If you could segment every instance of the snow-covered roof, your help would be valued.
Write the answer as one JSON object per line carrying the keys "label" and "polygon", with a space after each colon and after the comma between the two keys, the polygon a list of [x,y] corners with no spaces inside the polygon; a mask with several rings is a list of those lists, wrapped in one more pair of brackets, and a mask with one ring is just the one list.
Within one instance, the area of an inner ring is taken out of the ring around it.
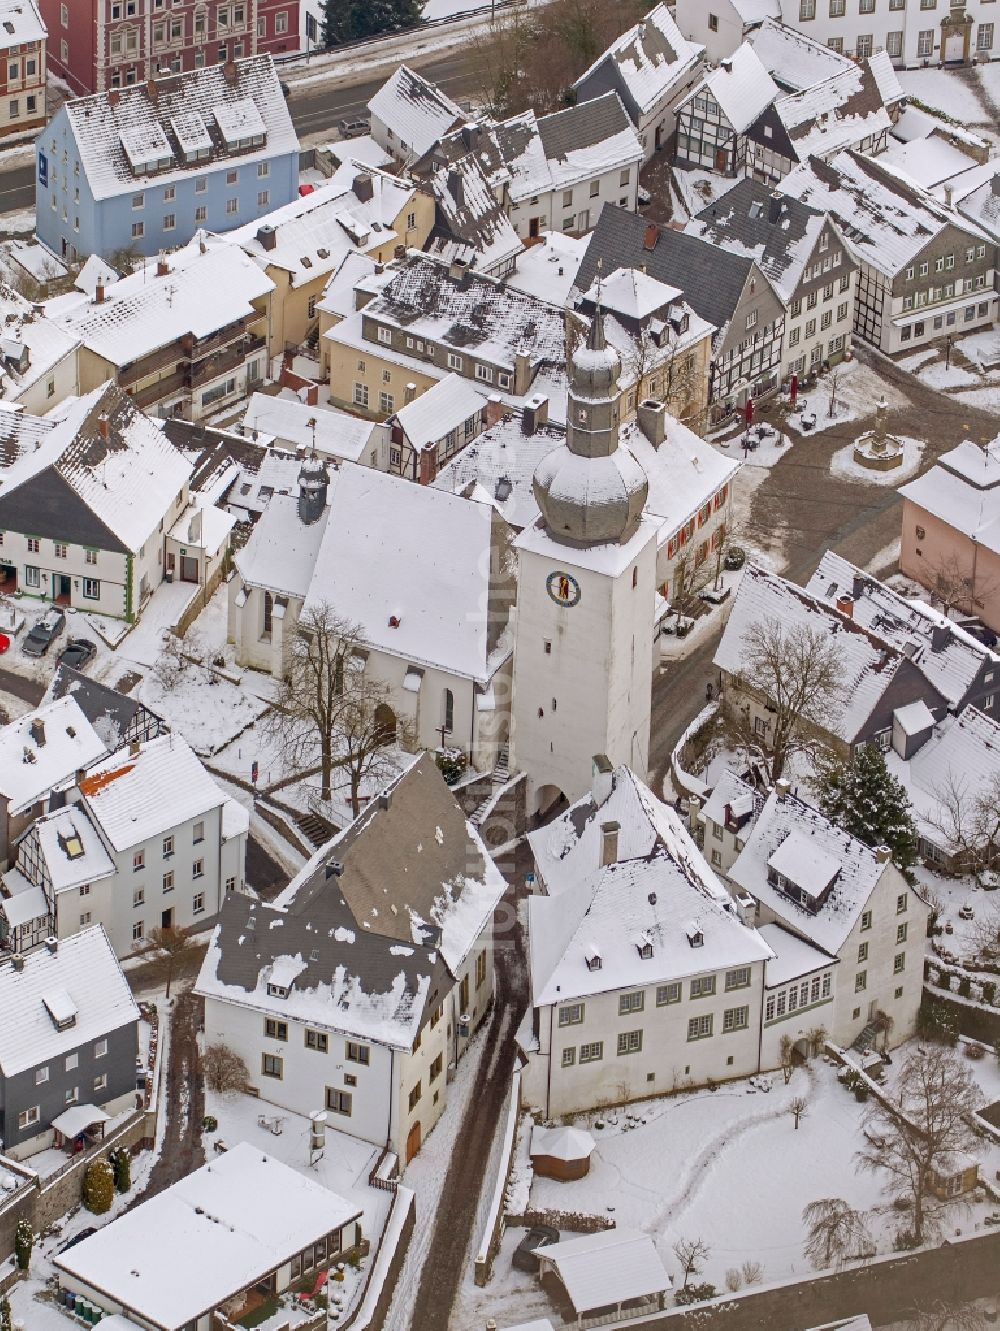
{"label": "snow-covered roof", "polygon": [[776,988],[794,979],[811,974],[817,970],[828,968],[833,964],[830,956],[776,922],[760,926],[758,931],[773,953],[773,957],[767,962],[765,972],[765,988]]}
{"label": "snow-covered roof", "polygon": [[713,661],[717,667],[730,674],[739,675],[745,667],[747,636],[754,625],[778,624],[785,633],[797,629],[828,634],[840,657],[841,698],[830,702],[826,724],[830,731],[848,743],[853,743],[906,658],[882,638],[798,586],[757,565],[749,565],[745,572]]}
{"label": "snow-covered roof", "polygon": [[357,167],[368,167],[383,168],[391,165],[393,158],[368,133],[348,140],[336,140],[323,146],[322,151],[328,153],[340,166],[350,163]]}
{"label": "snow-covered roof", "polygon": [[644,156],[642,145],[617,92],[610,91],[596,98],[541,117],[527,111],[498,125],[496,133],[502,156],[510,173],[509,194],[514,203],[553,191],[569,189],[577,184],[640,163]]}
{"label": "snow-covered roof", "polygon": [[402,63],[372,97],[368,104],[370,114],[393,132],[402,152],[412,159],[422,156],[435,142],[464,118],[461,108],[438,87]]}
{"label": "snow-covered roof", "polygon": [[922,699],[896,709],[893,714],[894,722],[898,723],[906,736],[911,737],[918,735],[930,729],[935,724],[935,717]]}
{"label": "snow-covered roof", "polygon": [[810,156],[828,157],[842,149],[860,145],[865,140],[888,132],[892,124],[885,102],[902,98],[902,92],[888,56],[882,52],[858,65],[853,64],[818,83],[777,99],[774,104],[775,113],[784,127],[798,160],[804,163]]}
{"label": "snow-covered roof", "polygon": [[115,866],[84,807],[77,804],[71,804],[39,818],[26,835],[29,842],[37,842],[38,851],[55,894],[109,877],[115,872]]}
{"label": "snow-covered roof", "polygon": [[934,688],[952,705],[961,706],[984,670],[1000,666],[1000,656],[937,610],[918,600],[909,600],[832,551],[827,550],[806,586],[806,592],[833,606],[841,596],[853,597],[852,612],[854,621],[875,633],[909,658]]}
{"label": "snow-covered roof", "polygon": [[[45,471],[53,472],[81,499],[107,534],[109,544],[137,553],[170,508],[192,473],[192,465],[153,422],[134,406],[129,395],[110,382],[81,397],[65,402],[62,417],[34,451],[21,457],[0,474],[0,520],[5,526],[17,524],[12,512],[20,503],[18,492]],[[56,516],[50,535],[59,539],[65,534]]]}
{"label": "snow-covered roof", "polygon": [[[355,291],[358,282],[376,275],[377,260],[368,255],[353,250],[345,255],[325,287],[322,299],[317,302],[316,309],[334,315],[341,320],[357,310]],[[378,275],[383,284],[391,279],[392,270],[388,268]]]}
{"label": "snow-covered roof", "polygon": [[894,173],[880,162],[853,151],[844,151],[829,161],[814,158],[797,166],[781,183],[781,193],[801,200],[817,210],[830,212],[853,255],[891,278],[910,263],[947,227],[954,226],[979,239],[978,229],[915,184]]}
{"label": "snow-covered roof", "polygon": [[486,408],[486,398],[476,389],[468,378],[453,373],[447,375],[433,386],[397,412],[395,418],[413,447],[418,451],[429,444],[443,440],[450,431],[464,424],[467,419],[480,415]]}
{"label": "snow-covered roof", "polygon": [[[615,768],[611,793],[600,803],[589,793],[548,826],[528,835],[545,894],[528,898],[532,1004],[537,1007],[592,994],[655,983],[761,961],[770,954],[756,932],[741,923],[731,899],[671,808],[660,801],[627,767]],[[603,827],[617,823],[617,860],[602,867]],[[652,956],[643,958],[635,941],[640,935],[652,943]],[[697,947],[689,939],[693,922],[703,937]],[[602,961],[594,970],[587,961],[596,949]]]}
{"label": "snow-covered roof", "polygon": [[533,475],[542,459],[563,441],[563,433],[552,426],[542,425],[529,434],[524,433],[521,413],[507,415],[471,441],[439,472],[432,484],[437,488],[456,493],[468,493],[473,486],[476,494],[489,500],[513,528],[521,530],[538,520],[539,510],[532,489]]}
{"label": "snow-covered roof", "polygon": [[121,752],[92,767],[80,784],[81,797],[92,819],[115,850],[122,851],[220,807],[227,798],[181,735],[169,734],[140,744],[137,752]]}
{"label": "snow-covered roof", "polygon": [[705,48],[683,36],[666,4],[658,3],[641,21],[625,31],[573,85],[578,95],[587,96],[589,83],[598,86],[609,79],[623,97],[635,105],[640,115],[647,114],[669,97],[701,59]]}
{"label": "snow-covered roof", "polygon": [[819,898],[831,885],[840,871],[840,859],[815,844],[815,840],[794,829],[776,848],[768,858],[767,866],[812,898]]}
{"label": "snow-covered roof", "polygon": [[599,303],[604,313],[619,314],[630,320],[643,321],[683,296],[680,288],[667,284],[649,276],[641,270],[630,268],[618,268],[606,278],[599,278],[586,294],[586,299]]}
{"label": "snow-covered roof", "polygon": [[921,835],[950,854],[960,848],[955,843],[954,806],[956,800],[967,809],[972,808],[978,796],[991,790],[1000,780],[1000,724],[975,707],[968,707],[958,716],[945,718],[926,741],[908,761],[891,749],[886,755],[888,769],[905,787]]}
{"label": "snow-covered roof", "polygon": [[[102,925],[94,925],[60,940],[53,951],[47,945],[24,955],[20,971],[9,961],[0,964],[0,1006],[5,1018],[0,1024],[0,1068],[7,1079],[42,1064],[138,1021],[138,1009]],[[64,1029],[58,1029],[53,1013],[65,1010]],[[66,1008],[67,995],[72,1011]]]}
{"label": "snow-covered roof", "polygon": [[1000,553],[1000,435],[989,446],[981,447],[967,440],[941,456],[936,464],[920,476],[900,488],[901,495],[954,529],[959,534],[996,553]]}
{"label": "snow-covered roof", "polygon": [[637,1231],[616,1228],[574,1237],[538,1250],[543,1269],[554,1268],[578,1316],[589,1310],[647,1297],[670,1289],[671,1281],[651,1237]]}
{"label": "snow-covered roof", "polygon": [[[0,282],[0,397],[9,400],[17,400],[65,359],[75,354],[79,345],[79,339],[36,310],[27,300],[12,288]],[[21,359],[26,352],[26,363]]]}
{"label": "snow-covered roof", "polygon": [[[826,819],[821,813],[790,794],[782,798],[773,792],[768,798],[742,850],[729,871],[730,880],[749,893],[790,930],[833,957],[837,957],[884,871],[897,872],[889,862],[880,863],[875,851]],[[817,883],[835,873],[832,884],[817,910],[800,903],[769,879],[769,866],[794,881],[793,873]]]}
{"label": "snow-covered roof", "polygon": [[[982,169],[982,173],[986,177],[971,190],[964,193],[957,205],[961,215],[982,229],[996,242],[1000,242],[1000,166],[994,161],[988,164],[991,170]],[[956,190],[956,195],[961,191]]]}
{"label": "snow-covered roof", "polygon": [[766,19],[781,19],[781,7],[780,0],[730,0],[730,4],[742,21],[744,25],[749,27],[760,23]]}
{"label": "snow-covered roof", "polygon": [[241,425],[244,435],[263,436],[268,443],[275,442],[292,449],[303,449],[328,457],[355,462],[359,461],[370,445],[372,434],[379,429],[377,424],[328,406],[310,405],[289,392],[273,395],[256,392],[250,397]]}
{"label": "snow-covered roof", "polygon": [[45,41],[47,30],[34,0],[0,0],[0,50]]}
{"label": "snow-covered roof", "polygon": [[30,884],[19,870],[14,869],[2,874],[4,888],[9,895],[0,897],[0,909],[10,929],[15,929],[22,925],[35,920],[46,919],[50,912],[49,904],[42,887]]}
{"label": "snow-covered roof", "polygon": [[746,35],[746,40],[769,73],[780,86],[791,91],[801,91],[854,66],[846,56],[773,17],[767,16],[761,24]]}
{"label": "snow-covered roof", "polygon": [[110,1116],[94,1104],[74,1104],[52,1119],[52,1127],[68,1138],[73,1138],[93,1125],[110,1121]]}
{"label": "snow-covered roof", "polygon": [[15,815],[22,813],[51,791],[73,785],[77,771],[88,767],[106,753],[105,746],[73,698],[66,697],[45,704],[0,728],[0,792],[8,802],[8,814]]}
{"label": "snow-covered roof", "polygon": [[429,251],[449,262],[459,259],[484,273],[503,272],[525,248],[503,206],[497,201],[477,157],[471,153],[457,161],[440,165],[431,174],[429,182],[436,204],[436,223],[430,239]]}
{"label": "snow-covered roof", "polygon": [[164,733],[167,728],[162,721],[139,701],[61,663],[56,669],[46,695],[46,700],[72,695],[110,753],[119,748],[135,723],[151,733]]}
{"label": "snow-covered roof", "polygon": [[331,179],[305,196],[300,196],[271,213],[221,236],[226,243],[237,245],[262,268],[279,268],[289,273],[293,287],[305,285],[334,272],[352,249],[373,250],[383,246],[390,255],[396,243],[404,239],[393,229],[400,214],[412,201],[416,189],[413,183],[371,168],[359,170],[350,162],[337,170]]}
{"label": "snow-covered roof", "polygon": [[574,1161],[589,1158],[596,1145],[594,1137],[587,1131],[568,1125],[553,1127],[547,1127],[540,1123],[535,1123],[532,1129],[530,1147],[530,1156],[543,1156],[566,1161]]}
{"label": "snow-covered roof", "polygon": [[47,307],[54,322],[89,350],[120,369],[189,335],[201,340],[260,312],[253,304],[274,290],[275,283],[237,246],[201,236],[168,256],[169,272],[157,277],[157,268],[143,266],[130,275],[106,287],[103,302],[99,304],[79,292],[56,298]]}
{"label": "snow-covered roof", "polygon": [[215,64],[166,78],[98,93],[66,102],[57,114],[66,116],[75,141],[82,169],[96,200],[133,192],[145,185],[174,183],[188,174],[203,174],[225,170],[238,160],[241,164],[298,152],[298,142],[271,55],[261,55],[227,64]]}
{"label": "snow-covered roof", "polygon": [[749,43],[745,42],[730,55],[724,58],[717,67],[705,75],[678,106],[678,112],[696,97],[707,92],[714,98],[733,130],[738,133],[744,133],[762,113],[779,95],[779,88]]}
{"label": "snow-covered roof", "polygon": [[[430,756],[424,753],[340,835],[321,849],[271,904],[228,898],[198,981],[198,992],[230,1002],[274,1012],[397,1048],[410,1048],[419,1030],[441,1001],[489,920],[506,886],[477,833],[466,820]],[[288,991],[283,997],[267,991],[277,976]]]}
{"label": "snow-covered roof", "polygon": [[587,241],[582,237],[575,237],[559,232],[543,232],[539,243],[528,247],[519,257],[516,270],[507,276],[507,285],[558,307],[565,307],[580,264],[586,251]]}
{"label": "snow-covered roof", "polygon": [[489,596],[495,522],[503,522],[488,503],[470,503],[457,496],[367,468],[344,464],[333,489],[329,513],[304,608],[327,603],[342,619],[359,626],[360,639],[368,647],[418,665],[430,666],[486,684],[510,649],[499,628],[483,610]]}
{"label": "snow-covered roof", "polygon": [[[943,182],[949,182],[956,193],[960,192],[966,176],[979,176],[979,163],[957,144],[936,133],[892,145],[882,156],[885,164],[906,175],[922,188],[932,190]],[[992,172],[998,169],[996,163],[989,163]],[[936,191],[936,197],[942,198],[942,193]]]}
{"label": "snow-covered roof", "polygon": [[241,1142],[54,1258],[55,1266],[151,1324],[169,1331],[181,1331],[321,1238],[360,1218],[359,1207],[247,1142]]}
{"label": "snow-covered roof", "polygon": [[727,820],[726,810],[730,809],[735,817],[745,819],[757,813],[763,802],[762,797],[733,771],[727,768],[721,774],[699,814],[701,821],[724,825]]}
{"label": "snow-covered roof", "polygon": [[204,551],[210,558],[215,557],[228,542],[237,518],[232,514],[206,501],[206,496],[199,494],[182,511],[168,531],[169,538],[180,544]]}

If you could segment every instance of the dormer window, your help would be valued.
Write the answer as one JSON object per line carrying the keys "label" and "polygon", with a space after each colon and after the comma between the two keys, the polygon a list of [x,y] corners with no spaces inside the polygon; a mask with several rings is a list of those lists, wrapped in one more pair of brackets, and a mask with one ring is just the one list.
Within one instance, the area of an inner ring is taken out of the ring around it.
{"label": "dormer window", "polygon": [[703,931],[698,927],[696,923],[692,922],[685,927],[685,933],[690,946],[693,948],[702,947],[704,944],[704,938]]}
{"label": "dormer window", "polygon": [[268,982],[266,988],[267,996],[276,997],[284,999],[288,997],[289,990],[288,986]]}
{"label": "dormer window", "polygon": [[652,958],[653,954],[652,944],[648,941],[641,945],[638,950],[641,959],[647,960]]}
{"label": "dormer window", "polygon": [[592,948],[587,951],[585,959],[588,970],[593,972],[601,969],[602,965],[602,956],[596,948]]}

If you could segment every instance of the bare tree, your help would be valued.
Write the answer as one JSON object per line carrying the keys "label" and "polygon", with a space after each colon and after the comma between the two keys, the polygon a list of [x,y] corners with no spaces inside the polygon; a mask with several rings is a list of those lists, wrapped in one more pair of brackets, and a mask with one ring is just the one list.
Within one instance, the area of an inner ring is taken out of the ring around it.
{"label": "bare tree", "polygon": [[328,603],[322,602],[305,609],[300,618],[289,656],[287,676],[275,705],[267,715],[263,728],[277,741],[290,771],[304,772],[313,768],[318,750],[322,799],[330,801],[332,774],[337,758],[337,741],[349,695],[357,686],[355,679],[361,673],[350,668],[360,637],[359,626],[336,615]]}
{"label": "bare tree", "polygon": [[793,1067],[794,1043],[789,1035],[783,1035],[780,1040],[779,1045],[780,1064],[786,1086],[790,1080]]}
{"label": "bare tree", "polygon": [[838,365],[833,368],[830,372],[827,380],[828,394],[828,417],[832,419],[835,415],[837,398],[842,376],[842,368]]}
{"label": "bare tree", "polygon": [[809,1109],[808,1100],[803,1096],[796,1096],[789,1102],[788,1109],[793,1118],[795,1130],[798,1130],[801,1119],[807,1115]]}
{"label": "bare tree", "polygon": [[196,631],[190,629],[182,636],[168,631],[163,634],[160,652],[153,666],[153,675],[164,691],[169,692],[178,687],[182,680],[194,674],[201,668],[205,653],[204,643]]}
{"label": "bare tree", "polygon": [[673,1246],[674,1253],[682,1269],[684,1277],[682,1288],[687,1289],[690,1277],[697,1274],[702,1264],[708,1259],[711,1250],[709,1245],[702,1239],[682,1239],[677,1240]]}
{"label": "bare tree", "polygon": [[191,935],[187,929],[157,926],[149,931],[147,938],[151,948],[165,955],[167,964],[167,972],[165,998],[169,999],[172,979],[178,963],[182,961],[191,943]]}
{"label": "bare tree", "polygon": [[994,777],[978,789],[967,777],[950,770],[948,775],[935,790],[937,812],[931,817],[935,827],[944,837],[950,850],[970,872],[977,873],[994,862],[1000,849],[1000,778]]}
{"label": "bare tree", "polygon": [[[985,1316],[975,1305],[940,1299],[925,1306],[915,1308],[907,1322],[908,1331],[988,1331],[988,1324]],[[958,1299],[963,1297],[963,1291],[956,1291]]]}
{"label": "bare tree", "polygon": [[822,1049],[828,1037],[828,1033],[825,1027],[821,1025],[817,1025],[809,1030],[806,1037],[808,1043],[811,1056],[815,1057]]}
{"label": "bare tree", "polygon": [[880,1009],[876,1009],[871,1022],[877,1042],[881,1036],[883,1053],[887,1051],[890,1037],[895,1023],[893,1017]]}
{"label": "bare tree", "polygon": [[386,686],[359,678],[347,688],[337,720],[336,733],[341,754],[339,762],[349,776],[352,814],[356,817],[360,811],[360,791],[364,780],[379,785],[396,773],[396,758],[389,748],[398,744],[405,748],[410,747],[413,741],[413,724],[395,715],[388,704],[389,690]]}
{"label": "bare tree", "polygon": [[807,1230],[804,1251],[807,1258],[817,1267],[841,1266],[847,1260],[871,1255],[873,1244],[865,1214],[853,1208],[842,1198],[823,1198],[810,1203],[803,1209],[802,1218]]}
{"label": "bare tree", "polygon": [[791,757],[799,753],[815,753],[823,746],[816,733],[829,730],[831,718],[840,709],[845,693],[841,657],[836,638],[824,629],[797,623],[788,627],[772,617],[752,624],[744,635],[742,646],[743,667],[735,678],[737,689],[766,702],[771,723],[768,736],[756,735],[751,707],[740,708],[737,698],[727,698],[727,718],[734,741],[750,753],[767,759],[771,782],[778,781]]}
{"label": "bare tree", "polygon": [[202,1066],[207,1086],[215,1093],[243,1092],[249,1083],[249,1074],[246,1063],[240,1055],[229,1046],[222,1042],[217,1042],[206,1047],[202,1060]]}
{"label": "bare tree", "polygon": [[965,1151],[973,1145],[974,1137],[967,1120],[983,1099],[971,1072],[948,1048],[932,1045],[911,1054],[902,1065],[896,1086],[895,1101],[888,1102],[872,1097],[864,1117],[865,1143],[856,1154],[858,1169],[885,1176],[886,1192],[894,1198],[907,1199],[912,1211],[912,1239],[922,1243],[928,1220],[927,1209],[932,1173],[950,1153]]}
{"label": "bare tree", "polygon": [[761,1263],[748,1259],[743,1262],[741,1268],[742,1277],[745,1285],[752,1285],[760,1283],[763,1278],[764,1269]]}
{"label": "bare tree", "polygon": [[959,552],[944,553],[927,560],[927,585],[932,594],[932,602],[938,602],[947,617],[954,608],[972,616],[983,605],[984,599],[996,590],[996,580],[980,573],[978,568],[974,549],[967,557]]}

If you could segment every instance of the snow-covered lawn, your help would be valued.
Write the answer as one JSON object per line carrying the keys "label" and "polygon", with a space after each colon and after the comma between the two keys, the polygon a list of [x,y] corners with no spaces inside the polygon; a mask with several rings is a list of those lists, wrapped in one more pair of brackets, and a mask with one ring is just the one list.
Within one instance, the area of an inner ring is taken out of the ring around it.
{"label": "snow-covered lawn", "polygon": [[[880,397],[884,397],[890,409],[898,409],[907,406],[907,400],[903,394],[883,381],[874,370],[858,361],[854,360],[842,363],[833,370],[819,376],[815,385],[799,396],[798,403],[803,409],[788,413],[785,424],[800,433],[817,434],[833,426],[872,416]],[[835,410],[831,417],[829,406],[834,374],[836,378]],[[802,417],[815,414],[815,422],[808,431],[803,429]]]}
{"label": "snow-covered lawn", "polygon": [[738,457],[742,456],[747,465],[769,469],[777,464],[791,449],[793,441],[787,434],[778,434],[768,437],[765,442],[758,442],[752,428],[750,433],[757,445],[753,450],[744,447],[745,432],[741,432],[737,435],[719,442],[716,446],[726,452]]}
{"label": "snow-covered lawn", "polygon": [[848,445],[834,453],[831,458],[830,469],[832,474],[874,485],[888,487],[894,486],[909,478],[919,469],[921,457],[925,446],[924,442],[910,437],[897,436],[903,445],[903,460],[900,466],[888,471],[881,471],[863,466],[854,459],[854,445]]}
{"label": "snow-covered lawn", "polygon": [[994,414],[1000,414],[1000,384],[991,386],[958,391],[954,396],[962,402]]}
{"label": "snow-covered lawn", "polygon": [[930,388],[940,391],[945,389],[969,387],[979,383],[979,377],[967,369],[953,363],[949,365],[943,360],[939,360],[917,371],[917,375],[924,384]]}
{"label": "snow-covered lawn", "polygon": [[174,687],[168,688],[152,673],[145,677],[136,692],[138,699],[163,719],[171,729],[183,735],[199,755],[206,757],[228,743],[266,710],[268,704],[234,683],[200,667],[191,665],[183,673]]}
{"label": "snow-covered lawn", "polygon": [[707,171],[686,170],[674,167],[673,177],[682,202],[690,218],[698,214],[733,187],[733,180]]}
{"label": "snow-covered lawn", "polygon": [[1000,360],[1000,330],[994,328],[971,334],[959,340],[954,344],[969,360],[983,368],[984,364],[993,364]]}
{"label": "snow-covered lawn", "polygon": [[905,93],[936,109],[955,120],[961,125],[972,125],[986,120],[986,113],[974,91],[950,71],[937,68],[898,70],[898,76]]}

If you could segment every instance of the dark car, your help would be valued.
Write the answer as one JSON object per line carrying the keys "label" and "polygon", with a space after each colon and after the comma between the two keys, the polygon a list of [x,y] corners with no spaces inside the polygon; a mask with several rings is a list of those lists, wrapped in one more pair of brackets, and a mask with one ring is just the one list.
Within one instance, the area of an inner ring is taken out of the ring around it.
{"label": "dark car", "polygon": [[96,646],[92,641],[82,638],[70,638],[57,659],[58,664],[68,666],[80,672],[96,655]]}
{"label": "dark car", "polygon": [[367,118],[359,117],[340,121],[338,127],[341,139],[347,139],[367,135],[370,129],[370,122]]}
{"label": "dark car", "polygon": [[532,1274],[537,1272],[539,1264],[537,1253],[539,1249],[559,1242],[560,1236],[558,1230],[550,1226],[537,1226],[530,1228],[515,1250],[512,1260],[514,1268]]}
{"label": "dark car", "polygon": [[65,1242],[58,1250],[61,1254],[65,1252],[97,1232],[96,1227],[88,1227],[81,1230]]}
{"label": "dark car", "polygon": [[29,656],[40,657],[45,654],[52,643],[64,630],[66,621],[63,612],[57,609],[50,609],[31,629],[26,636],[21,649]]}

